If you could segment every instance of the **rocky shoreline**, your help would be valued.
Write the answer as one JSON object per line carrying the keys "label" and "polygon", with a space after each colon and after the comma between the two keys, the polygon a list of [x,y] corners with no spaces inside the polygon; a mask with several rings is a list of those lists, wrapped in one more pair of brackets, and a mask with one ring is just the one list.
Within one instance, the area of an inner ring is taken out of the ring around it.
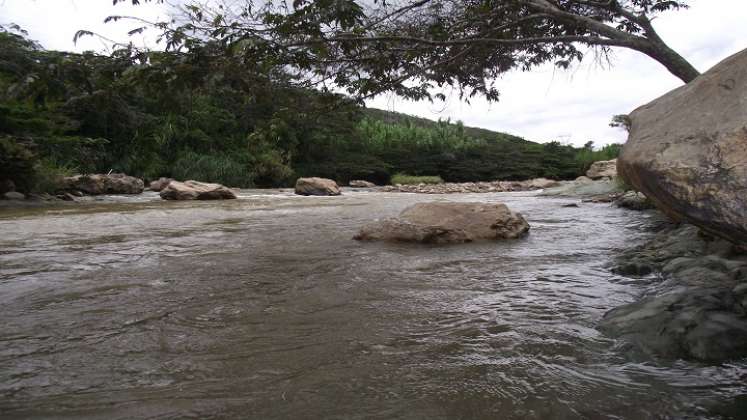
{"label": "rocky shoreline", "polygon": [[536,179],[521,181],[502,181],[480,182],[451,183],[431,184],[424,184],[404,185],[400,184],[378,187],[379,191],[386,192],[395,192],[429,194],[481,193],[509,192],[522,191],[530,191],[551,188],[562,184],[558,181],[541,178]]}
{"label": "rocky shoreline", "polygon": [[679,225],[669,224],[645,244],[626,251],[619,257],[611,270],[621,275],[638,279],[646,285],[644,294],[639,301],[614,309],[606,314],[600,325],[600,330],[629,344],[634,350],[656,358],[673,359],[692,359],[707,362],[719,362],[747,356],[747,253],[727,241],[704,234],[697,227],[686,224]]}

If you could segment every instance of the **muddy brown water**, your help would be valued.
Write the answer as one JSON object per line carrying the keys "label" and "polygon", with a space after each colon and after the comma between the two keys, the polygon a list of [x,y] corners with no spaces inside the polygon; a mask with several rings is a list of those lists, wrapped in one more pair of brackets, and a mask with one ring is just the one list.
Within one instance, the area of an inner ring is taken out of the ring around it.
{"label": "muddy brown water", "polygon": [[[607,310],[640,298],[643,280],[613,276],[606,267],[621,250],[645,241],[658,219],[654,213],[633,213],[601,204],[561,207],[574,200],[537,197],[535,193],[466,194],[442,196],[347,191],[342,197],[296,197],[289,193],[246,190],[238,200],[219,202],[162,202],[153,194],[56,208],[0,210],[0,418],[108,418],[415,419],[738,418],[747,414],[747,361],[714,366],[653,360],[631,352],[625,344],[602,335],[594,327]],[[533,228],[526,240],[447,246],[365,243],[350,240],[360,225],[376,218],[393,216],[412,203],[433,200],[504,202],[526,216]]]}

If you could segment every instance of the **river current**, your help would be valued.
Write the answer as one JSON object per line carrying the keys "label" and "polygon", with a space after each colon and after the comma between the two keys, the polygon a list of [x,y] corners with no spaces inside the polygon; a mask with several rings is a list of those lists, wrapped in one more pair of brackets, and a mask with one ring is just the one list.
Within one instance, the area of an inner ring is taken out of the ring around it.
{"label": "river current", "polygon": [[[620,252],[646,240],[659,220],[655,213],[638,213],[598,204],[562,207],[578,200],[540,197],[535,193],[428,195],[346,191],[341,197],[297,197],[286,191],[243,190],[238,200],[215,202],[163,202],[154,193],[50,209],[0,210],[0,418],[109,418],[406,419],[574,419],[747,418],[747,361],[715,366],[682,361],[658,361],[642,356],[594,328],[606,311],[641,298],[646,280],[612,275],[608,266]],[[360,226],[377,218],[394,216],[413,203],[433,200],[503,202],[525,215],[531,226],[530,236],[516,241],[443,246],[357,242],[351,239]]]}

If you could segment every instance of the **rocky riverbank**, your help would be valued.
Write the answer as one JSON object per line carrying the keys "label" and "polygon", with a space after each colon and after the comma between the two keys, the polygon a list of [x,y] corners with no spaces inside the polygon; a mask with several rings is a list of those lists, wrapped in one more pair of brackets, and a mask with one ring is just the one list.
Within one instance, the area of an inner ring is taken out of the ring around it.
{"label": "rocky riverbank", "polygon": [[480,193],[508,192],[519,191],[528,191],[544,189],[555,187],[561,185],[560,182],[543,178],[521,181],[502,181],[480,182],[452,183],[430,184],[400,185],[400,184],[380,187],[380,191],[387,192],[398,192],[428,194]]}
{"label": "rocky riverbank", "polygon": [[621,338],[636,350],[655,357],[671,359],[692,359],[715,362],[744,357],[747,353],[747,254],[727,241],[704,235],[697,227],[686,225],[669,225],[648,242],[621,254],[612,270],[616,273],[638,279],[646,285],[645,292],[639,301],[610,311],[601,322],[600,329],[612,336]]}

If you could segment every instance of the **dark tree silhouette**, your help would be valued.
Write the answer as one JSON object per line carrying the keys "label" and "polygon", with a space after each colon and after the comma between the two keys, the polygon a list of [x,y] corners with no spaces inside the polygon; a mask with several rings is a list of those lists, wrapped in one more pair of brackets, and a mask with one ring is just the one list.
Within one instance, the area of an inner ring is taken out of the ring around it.
{"label": "dark tree silhouette", "polygon": [[[490,83],[500,74],[513,69],[527,70],[548,62],[564,68],[580,60],[590,50],[605,57],[612,47],[628,48],[642,53],[661,63],[670,73],[687,83],[700,74],[692,65],[663,41],[652,26],[652,19],[662,12],[687,8],[686,1],[662,0],[304,0],[204,0],[177,7],[174,20],[167,22],[143,22],[161,30],[169,48],[189,48],[191,43],[217,40],[227,46],[230,53],[242,55],[245,60],[271,67],[278,66],[294,71],[298,80],[323,86],[328,82],[365,97],[388,90],[413,99],[429,98],[431,87],[448,85],[457,86],[462,95],[484,94],[488,99],[497,99],[499,93]],[[125,1],[139,2],[150,0],[114,0],[114,4]]]}

